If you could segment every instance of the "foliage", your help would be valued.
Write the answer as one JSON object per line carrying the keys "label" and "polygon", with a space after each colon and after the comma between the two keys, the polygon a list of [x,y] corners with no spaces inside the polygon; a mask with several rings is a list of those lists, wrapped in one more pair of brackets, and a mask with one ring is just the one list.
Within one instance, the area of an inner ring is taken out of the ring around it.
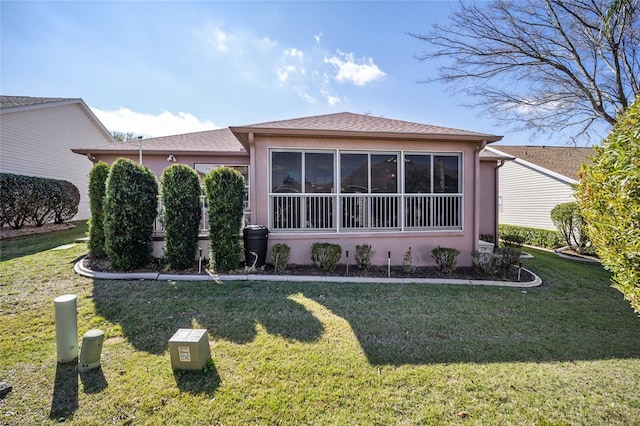
{"label": "foliage", "polygon": [[324,271],[334,272],[342,256],[342,249],[339,244],[331,243],[313,243],[311,249],[311,259],[314,265]]}
{"label": "foliage", "polygon": [[601,124],[614,125],[618,111],[626,110],[640,90],[640,63],[637,59],[640,42],[638,1],[624,0],[626,7],[609,8],[609,1],[520,0],[495,0],[490,2],[460,2],[447,24],[437,25],[425,34],[411,34],[428,45],[428,49],[417,58],[428,63],[445,58],[451,61],[441,66],[437,77],[428,81],[447,81],[458,91],[479,99],[473,106],[480,106],[491,116],[518,129],[533,129],[555,133],[565,131],[573,138],[587,136]]}
{"label": "foliage", "polygon": [[201,189],[197,172],[185,164],[172,164],[163,171],[161,178],[161,198],[164,211],[163,222],[166,252],[165,257],[166,268],[170,270],[184,270],[194,265],[202,207],[200,199]]}
{"label": "foliage", "polygon": [[124,158],[120,158],[113,163],[106,184],[106,191],[104,205],[104,216],[105,250],[111,261],[111,266],[116,269],[129,270],[143,266],[149,261],[152,248],[152,240],[153,224],[157,215],[157,209],[158,187],[155,175],[146,167]]}
{"label": "foliage", "polygon": [[575,249],[579,253],[583,253],[590,243],[585,231],[585,224],[578,206],[576,202],[560,203],[551,210],[551,218],[554,224],[563,237],[567,245]]}
{"label": "foliage", "polygon": [[371,260],[375,252],[370,244],[363,244],[355,246],[355,252],[354,256],[356,263],[361,270],[365,271],[369,271],[372,265]]}
{"label": "foliage", "polygon": [[407,251],[405,253],[403,257],[402,268],[403,273],[407,274],[411,274],[416,271],[415,270],[415,266],[414,268],[413,263],[412,249],[410,246]]}
{"label": "foliage", "polygon": [[495,254],[499,261],[499,269],[502,271],[503,275],[506,274],[511,267],[516,265],[519,263],[521,255],[521,248],[516,246],[507,246],[507,247],[496,248]]}
{"label": "foliage", "polygon": [[510,247],[514,248],[519,249],[521,248],[525,241],[525,238],[519,235],[513,234],[509,234],[505,235],[501,235],[501,239],[504,247]]}
{"label": "foliage", "polygon": [[603,263],[613,274],[612,279],[614,287],[621,291],[636,311],[640,311],[640,100],[636,100],[629,110],[620,117],[619,121],[600,147],[594,147],[596,154],[591,163],[583,165],[581,172],[581,182],[576,195],[583,216],[586,222],[587,233],[596,249]]}
{"label": "foliage", "polygon": [[558,231],[549,230],[501,224],[499,227],[499,235],[517,235],[523,238],[523,243],[528,245],[552,249],[558,248],[563,245],[563,239]]}
{"label": "foliage", "polygon": [[457,264],[457,258],[461,252],[454,248],[447,248],[438,246],[431,251],[432,258],[434,259],[439,271],[445,274],[450,274],[454,271]]}
{"label": "foliage", "polygon": [[61,223],[72,218],[77,213],[80,197],[77,187],[70,182],[54,179],[5,173],[0,173],[0,225],[7,224],[16,230],[30,224],[40,227],[49,222]]}
{"label": "foliage", "polygon": [[88,248],[90,256],[98,257],[102,257],[106,255],[105,246],[104,217],[104,200],[106,192],[106,183],[109,173],[110,168],[108,164],[104,162],[97,162],[90,171],[89,178],[88,191],[91,215],[89,223],[89,237]]}
{"label": "foliage", "polygon": [[279,273],[284,272],[288,264],[291,248],[285,243],[277,243],[272,246],[271,255],[272,263],[276,272]]}
{"label": "foliage", "polygon": [[490,234],[480,234],[479,239],[483,241],[491,243],[495,243],[495,239],[494,235]]}
{"label": "foliage", "polygon": [[210,265],[216,272],[227,272],[238,267],[241,249],[239,234],[242,224],[244,200],[245,180],[241,173],[231,168],[225,167],[220,167],[209,172],[204,179],[205,192],[208,206],[208,215],[210,230]]}
{"label": "foliage", "polygon": [[475,250],[471,253],[472,257],[472,262],[474,267],[477,272],[485,276],[495,276],[500,268],[500,260],[498,256],[493,253],[486,252],[482,252]]}

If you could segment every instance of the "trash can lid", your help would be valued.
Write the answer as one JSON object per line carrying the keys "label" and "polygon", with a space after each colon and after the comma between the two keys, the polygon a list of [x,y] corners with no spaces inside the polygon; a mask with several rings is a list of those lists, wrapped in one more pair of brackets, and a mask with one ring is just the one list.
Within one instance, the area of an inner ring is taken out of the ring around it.
{"label": "trash can lid", "polygon": [[268,228],[262,225],[248,225],[243,229],[244,233],[261,234],[268,234],[269,232]]}

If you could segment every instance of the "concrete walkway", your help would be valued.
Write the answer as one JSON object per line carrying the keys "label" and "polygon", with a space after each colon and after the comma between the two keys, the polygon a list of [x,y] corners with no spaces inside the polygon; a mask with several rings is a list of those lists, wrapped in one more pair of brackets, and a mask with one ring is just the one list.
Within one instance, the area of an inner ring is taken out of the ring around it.
{"label": "concrete walkway", "polygon": [[179,281],[268,281],[291,282],[311,282],[360,283],[379,283],[402,284],[414,283],[427,284],[447,284],[525,288],[535,287],[542,284],[542,279],[528,269],[522,268],[534,276],[534,280],[527,282],[517,282],[486,280],[449,279],[435,278],[412,278],[351,277],[337,276],[310,276],[288,275],[269,275],[253,274],[215,275],[152,273],[100,272],[89,270],[83,263],[83,258],[74,265],[74,272],[87,278],[113,280],[136,280]]}

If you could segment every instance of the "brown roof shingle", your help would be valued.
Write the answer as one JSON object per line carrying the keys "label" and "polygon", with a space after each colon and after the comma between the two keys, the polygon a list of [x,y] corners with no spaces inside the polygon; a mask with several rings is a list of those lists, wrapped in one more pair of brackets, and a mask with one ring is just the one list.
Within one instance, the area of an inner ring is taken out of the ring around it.
{"label": "brown roof shingle", "polygon": [[579,180],[578,173],[582,163],[587,162],[591,156],[595,154],[594,148],[586,147],[552,146],[520,146],[492,145],[492,149],[494,149],[517,158],[547,169],[574,180]]}

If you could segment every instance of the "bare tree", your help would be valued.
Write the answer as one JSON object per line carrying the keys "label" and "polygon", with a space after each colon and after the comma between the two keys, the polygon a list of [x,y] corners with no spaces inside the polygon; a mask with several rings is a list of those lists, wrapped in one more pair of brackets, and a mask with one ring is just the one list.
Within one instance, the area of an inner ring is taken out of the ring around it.
{"label": "bare tree", "polygon": [[517,130],[557,131],[564,132],[577,139],[590,136],[598,124],[613,125],[619,113],[628,108],[640,90],[640,43],[639,12],[636,0],[614,0],[607,2],[600,0],[495,0],[488,4],[461,2],[446,25],[436,25],[426,34],[410,33],[430,47],[417,58],[421,61],[450,59],[449,63],[440,67],[437,76],[425,81],[442,81],[452,83],[454,90],[479,100],[468,106],[480,106],[497,121],[509,124]]}

